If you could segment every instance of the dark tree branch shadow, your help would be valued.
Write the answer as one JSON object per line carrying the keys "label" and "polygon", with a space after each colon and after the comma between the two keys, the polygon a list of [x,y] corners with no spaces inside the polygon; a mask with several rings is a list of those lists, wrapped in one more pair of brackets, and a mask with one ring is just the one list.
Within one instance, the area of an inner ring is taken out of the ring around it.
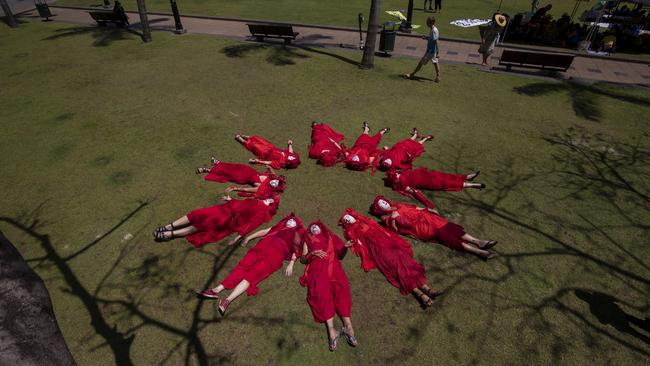
{"label": "dark tree branch shadow", "polygon": [[602,117],[602,111],[600,105],[603,102],[601,97],[605,97],[634,104],[645,107],[650,106],[650,99],[628,95],[591,85],[584,85],[572,82],[560,82],[550,83],[538,82],[514,88],[514,92],[524,95],[533,96],[542,96],[560,92],[568,94],[572,102],[573,109],[576,115],[587,120],[598,122]]}

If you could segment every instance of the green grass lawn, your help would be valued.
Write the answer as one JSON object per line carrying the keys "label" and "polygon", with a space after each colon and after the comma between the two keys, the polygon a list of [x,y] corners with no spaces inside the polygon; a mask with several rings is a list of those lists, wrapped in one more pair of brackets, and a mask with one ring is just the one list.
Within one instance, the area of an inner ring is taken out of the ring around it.
{"label": "green grass lawn", "polygon": [[[370,0],[218,0],[179,0],[177,3],[181,13],[272,20],[303,23],[357,27],[357,13],[363,13],[367,21],[370,5]],[[475,39],[480,39],[477,27],[461,28],[449,24],[450,21],[468,18],[489,19],[499,6],[500,0],[477,0],[455,1],[444,0],[442,12],[435,14],[423,11],[423,1],[418,0],[414,1],[414,23],[425,27],[425,19],[431,15],[436,16],[439,30],[442,37],[457,37]],[[397,20],[384,12],[391,10],[405,10],[408,5],[408,0],[383,0],[381,4],[381,21]],[[503,0],[501,10],[513,15],[520,12],[530,11],[530,0]],[[541,2],[542,6],[549,2],[553,4],[552,15],[558,19],[564,12],[570,14],[575,4],[574,0],[560,0],[562,1]],[[171,11],[169,0],[147,0],[148,11]],[[57,4],[66,5],[89,6],[102,4],[102,0],[58,0]],[[135,1],[124,2],[127,10],[137,10]],[[580,9],[585,10],[595,4],[594,0],[582,3]]]}
{"label": "green grass lawn", "polygon": [[[50,292],[59,324],[78,365],[140,364],[324,365],[339,364],[376,365],[531,365],[641,365],[650,362],[649,333],[633,323],[650,315],[650,256],[648,234],[650,218],[650,134],[646,119],[650,111],[650,92],[646,89],[566,84],[547,80],[484,72],[464,65],[442,65],[442,83],[406,81],[398,75],[414,67],[415,59],[378,59],[375,71],[362,71],[344,60],[360,60],[360,53],[275,47],[192,35],[154,34],[154,42],[145,44],[133,33],[50,23],[28,23],[15,30],[0,26],[0,161],[3,193],[0,197],[0,228],[41,276]],[[313,321],[297,276],[287,280],[278,272],[262,283],[259,296],[237,299],[224,319],[219,316],[214,302],[199,300],[191,293],[224,278],[246,251],[213,243],[198,251],[182,240],[159,244],[151,240],[152,229],[193,209],[216,203],[226,185],[205,182],[193,172],[214,154],[221,159],[244,162],[250,155],[231,138],[237,132],[258,133],[279,144],[292,137],[305,161],[297,170],[285,172],[289,184],[276,219],[293,210],[306,222],[320,218],[340,235],[335,223],[346,206],[363,212],[376,194],[403,199],[382,186],[380,175],[319,167],[306,157],[311,120],[328,121],[352,142],[367,119],[373,128],[392,127],[386,145],[404,138],[412,126],[437,136],[417,163],[444,171],[467,172],[478,169],[488,190],[429,194],[447,218],[463,225],[476,236],[498,239],[499,257],[487,263],[440,246],[413,241],[416,258],[425,265],[430,284],[447,292],[426,312],[410,297],[401,297],[378,272],[363,273],[358,259],[350,255],[344,261],[353,292],[353,318],[360,344],[355,350],[344,344],[334,353],[328,352],[324,329]],[[426,68],[421,76],[433,78],[433,69]]]}

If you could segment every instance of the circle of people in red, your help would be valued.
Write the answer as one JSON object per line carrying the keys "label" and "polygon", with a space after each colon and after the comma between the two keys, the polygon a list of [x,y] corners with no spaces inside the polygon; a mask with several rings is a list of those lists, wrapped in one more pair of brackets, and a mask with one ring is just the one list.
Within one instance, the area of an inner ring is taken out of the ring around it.
{"label": "circle of people in red", "polygon": [[[154,232],[154,240],[161,242],[183,237],[197,248],[237,234],[227,245],[244,244],[261,237],[224,280],[215,287],[199,292],[201,297],[218,300],[219,312],[224,315],[231,302],[245,292],[252,297],[259,292],[258,284],[289,261],[284,273],[291,277],[295,262],[299,260],[306,265],[299,282],[307,291],[307,301],[315,321],[326,325],[329,349],[334,352],[342,335],[353,348],[358,345],[351,319],[352,304],[349,283],[341,261],[349,249],[360,258],[362,268],[367,272],[375,268],[403,295],[413,294],[426,309],[441,293],[428,286],[424,266],[414,259],[411,244],[400,235],[407,236],[426,242],[438,243],[451,249],[476,255],[485,260],[497,255],[490,249],[498,243],[493,240],[482,240],[469,235],[462,226],[448,221],[440,215],[435,206],[421,191],[459,191],[470,188],[484,189],[486,185],[473,182],[480,172],[464,175],[450,174],[413,166],[413,161],[425,151],[424,144],[432,139],[432,135],[422,136],[414,127],[410,138],[398,142],[391,148],[379,148],[382,137],[391,130],[386,128],[371,136],[367,122],[363,123],[363,132],[349,149],[343,142],[345,136],[324,123],[313,122],[308,156],[324,167],[330,167],[342,162],[348,169],[360,171],[371,169],[373,176],[378,169],[385,172],[384,184],[397,192],[418,201],[421,205],[400,202],[378,195],[370,206],[369,212],[380,221],[362,215],[351,208],[345,209],[338,223],[343,229],[345,241],[318,220],[306,225],[292,212],[271,227],[253,233],[256,228],[270,221],[277,212],[286,183],[285,177],[276,173],[276,169],[295,169],[301,164],[300,156],[293,150],[293,142],[289,139],[287,149],[282,149],[258,136],[235,135],[235,139],[256,156],[248,163],[267,167],[265,171],[258,171],[249,165],[219,161],[212,156],[212,167],[197,168],[197,174],[205,174],[205,180],[239,185],[227,187],[226,192],[235,192],[245,199],[234,199],[225,194],[221,204],[195,210],[167,225],[158,227]],[[342,319],[343,327],[339,330],[333,325],[336,314]],[[219,298],[223,290],[232,290],[227,297]]]}

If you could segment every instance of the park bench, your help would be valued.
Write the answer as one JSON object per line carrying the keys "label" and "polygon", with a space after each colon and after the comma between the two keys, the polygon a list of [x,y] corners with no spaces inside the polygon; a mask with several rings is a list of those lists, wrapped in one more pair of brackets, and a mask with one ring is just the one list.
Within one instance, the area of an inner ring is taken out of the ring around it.
{"label": "park bench", "polygon": [[247,25],[252,36],[256,37],[257,41],[263,41],[264,37],[271,38],[279,38],[284,40],[285,44],[290,44],[292,40],[295,40],[299,33],[293,31],[292,25],[272,24],[247,24]]}
{"label": "park bench", "polygon": [[118,24],[122,26],[128,25],[128,16],[124,13],[119,13],[112,11],[92,11],[88,14],[96,21],[98,25],[102,26],[106,25],[106,23],[110,22]]}
{"label": "park bench", "polygon": [[499,65],[506,66],[506,70],[511,70],[512,66],[558,71],[566,71],[571,65],[575,55],[563,54],[534,52],[524,51],[504,50],[499,61]]}

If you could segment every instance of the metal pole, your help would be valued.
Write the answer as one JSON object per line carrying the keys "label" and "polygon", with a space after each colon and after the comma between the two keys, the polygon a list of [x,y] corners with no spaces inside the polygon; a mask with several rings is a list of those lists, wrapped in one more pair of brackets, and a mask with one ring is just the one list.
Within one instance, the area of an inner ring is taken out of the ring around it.
{"label": "metal pole", "polygon": [[362,30],[362,24],[364,20],[363,14],[359,12],[358,16],[359,34],[360,38],[359,49],[363,49],[364,47],[363,43]]}
{"label": "metal pole", "polygon": [[170,0],[172,10],[175,23],[175,29],[174,33],[178,34],[182,34],[187,32],[186,31],[183,27],[180,17],[177,5],[176,0]]}
{"label": "metal pole", "polygon": [[413,4],[413,0],[409,0],[407,11],[407,18],[405,22],[401,24],[400,25],[399,30],[403,32],[410,33],[411,33],[412,29]]}
{"label": "metal pole", "polygon": [[504,0],[501,0],[497,10],[496,12],[500,12],[500,9],[502,5],[503,1]]}
{"label": "metal pole", "polygon": [[15,18],[6,0],[0,0],[0,6],[2,9],[5,15],[6,22],[10,27],[14,28],[18,27],[19,24]]}

